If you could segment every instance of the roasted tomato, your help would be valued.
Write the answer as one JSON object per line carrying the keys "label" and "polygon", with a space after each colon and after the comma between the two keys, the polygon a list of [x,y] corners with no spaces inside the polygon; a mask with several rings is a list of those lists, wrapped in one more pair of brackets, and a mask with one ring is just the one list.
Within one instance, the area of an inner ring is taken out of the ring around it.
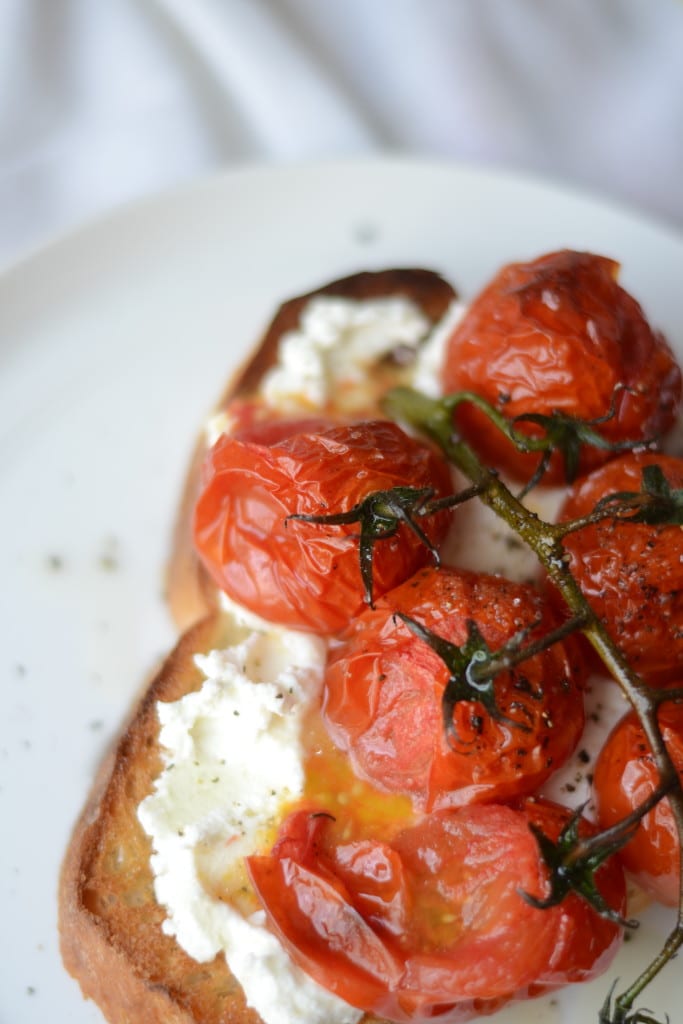
{"label": "roasted tomato", "polygon": [[[314,430],[303,429],[300,420],[290,435],[282,422],[250,427],[244,438],[223,434],[208,454],[194,520],[195,547],[217,586],[235,600],[267,620],[294,628],[330,634],[340,630],[365,603],[360,566],[357,523],[331,526],[286,519],[293,514],[329,514],[346,512],[370,493],[395,487],[432,488],[437,497],[450,493],[450,472],[444,459],[425,444],[412,439],[391,422],[377,421],[321,428],[318,420]],[[379,595],[396,585],[432,557],[415,534],[402,524],[397,533],[376,543],[373,567],[374,594]],[[421,519],[421,525],[433,544],[439,544],[448,526],[448,514]]]}
{"label": "roasted tomato", "polygon": [[[569,567],[596,613],[636,670],[654,683],[680,673],[683,668],[683,532],[679,525],[651,525],[610,518],[569,535],[565,542],[570,558]],[[560,511],[560,520],[579,518],[589,513],[602,497],[622,492],[640,492],[643,467],[658,465],[672,489],[683,487],[683,460],[654,453],[629,453],[592,472],[574,486]]]}
{"label": "roasted tomato", "polygon": [[[585,900],[571,891],[555,909],[558,920],[556,940],[552,955],[542,975],[528,994],[541,994],[544,990],[569,983],[589,981],[606,970],[620,947],[623,934],[621,927],[595,912]],[[556,841],[572,814],[567,808],[546,800],[536,800],[532,798],[523,802],[521,809],[530,823],[537,827],[549,838]],[[623,871],[617,859],[612,857],[598,868],[595,878],[599,891],[610,908],[623,917],[626,912],[626,886]],[[579,836],[586,837],[598,831],[596,826],[581,818]]]}
{"label": "roasted tomato", "polygon": [[[497,1009],[507,998],[540,993],[559,981],[588,977],[616,951],[618,928],[598,922],[596,915],[573,897],[546,911],[533,907],[521,896],[523,892],[542,900],[547,892],[547,873],[525,811],[497,805],[476,805],[430,814],[397,835],[390,843],[369,839],[343,840],[343,823],[335,823],[326,815],[298,812],[287,820],[272,854],[248,859],[250,875],[271,923],[295,961],[318,982],[358,1008],[393,1021],[427,1022],[436,1016],[445,1024],[454,1024]],[[548,813],[552,832],[562,811],[537,803],[532,818],[542,827]],[[620,870],[610,869],[610,894],[623,906],[624,888]],[[598,926],[580,949],[576,937],[580,928]]]}
{"label": "roasted tomato", "polygon": [[575,746],[583,728],[582,663],[574,642],[559,643],[495,678],[494,691],[497,718],[475,697],[457,701],[452,715],[453,733],[447,739],[442,720],[442,695],[451,674],[440,656],[395,616],[398,611],[457,647],[466,643],[470,622],[475,623],[488,647],[495,652],[521,630],[528,630],[527,643],[556,625],[553,614],[533,588],[498,577],[450,569],[425,568],[352,621],[330,656],[324,683],[323,717],[334,742],[348,754],[358,774],[387,790],[409,794],[418,808],[435,808],[511,798],[532,792],[565,760]]}
{"label": "roasted tomato", "polygon": [[[471,390],[487,400],[509,419],[530,413],[548,415],[557,410],[575,418],[591,420],[615,414],[596,428],[611,442],[652,437],[666,431],[673,423],[681,389],[681,374],[662,335],[652,330],[635,300],[616,283],[618,264],[609,259],[581,252],[559,251],[529,262],[505,266],[474,301],[448,342],[443,373],[444,391]],[[458,407],[457,426],[486,461],[518,478],[528,480],[539,461],[538,454],[521,454],[481,412],[468,403]],[[606,461],[610,452],[585,447],[580,463],[582,473]],[[555,454],[545,481],[549,483],[565,479],[562,459]],[[520,422],[517,429],[532,435],[536,427]]]}
{"label": "roasted tomato", "polygon": [[[609,827],[625,817],[653,793],[659,781],[659,774],[642,727],[634,713],[628,713],[613,729],[596,763],[594,782],[599,820],[604,827]],[[638,884],[662,903],[671,906],[678,905],[681,865],[680,847],[671,805],[667,799],[663,799],[642,820],[634,836],[621,850],[618,855],[626,869],[631,872]],[[665,703],[659,707],[658,719],[664,742],[683,782],[683,704]]]}

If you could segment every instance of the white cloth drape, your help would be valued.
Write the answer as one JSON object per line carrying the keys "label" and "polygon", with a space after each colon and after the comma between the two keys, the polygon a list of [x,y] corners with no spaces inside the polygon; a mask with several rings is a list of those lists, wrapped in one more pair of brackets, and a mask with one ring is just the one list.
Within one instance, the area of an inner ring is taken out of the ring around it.
{"label": "white cloth drape", "polygon": [[394,151],[459,158],[524,169],[579,185],[633,204],[683,227],[683,3],[679,0],[0,0],[0,262],[6,263],[43,240],[121,202],[238,162],[293,160]]}

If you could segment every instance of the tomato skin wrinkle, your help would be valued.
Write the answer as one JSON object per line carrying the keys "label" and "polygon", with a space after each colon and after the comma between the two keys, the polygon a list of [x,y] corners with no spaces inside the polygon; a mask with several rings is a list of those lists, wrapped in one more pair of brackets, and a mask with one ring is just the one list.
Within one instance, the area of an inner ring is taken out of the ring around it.
{"label": "tomato skin wrinkle", "polygon": [[[683,672],[683,531],[679,525],[654,525],[611,518],[585,527],[565,537],[564,545],[570,557],[569,568],[591,606],[634,669],[655,686]],[[640,491],[643,467],[659,465],[672,489],[683,488],[683,460],[658,452],[624,454],[584,477],[571,488],[559,514],[559,521],[577,519],[589,513],[600,499],[612,493]]]}
{"label": "tomato skin wrinkle", "polygon": [[[644,731],[635,714],[630,711],[612,730],[596,762],[594,780],[598,819],[605,829],[626,816],[655,791],[659,781],[659,775]],[[640,887],[664,905],[675,907],[678,903],[681,866],[681,850],[672,810],[668,799],[664,798],[642,820],[632,839],[616,855]],[[683,705],[666,702],[658,708],[658,722],[666,746],[679,776],[683,782]]]}
{"label": "tomato skin wrinkle", "polygon": [[[560,906],[545,911],[530,907],[519,895],[520,888],[542,895],[546,886],[546,873],[528,824],[532,820],[551,833],[559,832],[571,812],[545,801],[534,801],[515,808],[490,804],[432,813],[400,832],[389,844],[368,838],[345,843],[327,817],[312,817],[308,811],[295,812],[285,822],[271,855],[249,858],[248,870],[271,923],[295,961],[318,981],[360,1009],[394,1021],[427,1022],[437,1014],[444,1024],[453,1024],[495,1010],[509,1000],[540,995],[569,980],[585,980],[607,965],[618,948],[619,928],[601,920],[573,895]],[[605,869],[611,896],[622,903],[626,900],[622,874],[619,868]]]}
{"label": "tomato skin wrinkle", "polygon": [[[556,909],[560,918],[554,951],[546,970],[534,988],[549,989],[570,983],[587,981],[604,973],[618,951],[623,938],[623,929],[597,913],[576,893],[570,892]],[[548,800],[531,798],[519,804],[529,822],[539,828],[550,839],[556,841],[573,812]],[[626,887],[623,870],[615,857],[598,867],[595,878],[598,888],[610,907],[622,916],[626,913]],[[579,835],[587,837],[597,832],[596,826],[581,817]]]}
{"label": "tomato skin wrinkle", "polygon": [[[443,392],[472,391],[493,404],[509,419],[528,414],[551,415],[556,410],[587,422],[606,416],[614,405],[614,414],[597,428],[602,436],[613,443],[659,436],[673,425],[681,394],[681,374],[665,338],[649,326],[639,305],[616,281],[618,265],[605,257],[566,250],[545,255],[529,263],[510,264],[502,269],[475,299],[448,341],[442,375]],[[485,460],[521,480],[529,479],[538,463],[539,455],[520,453],[480,411],[465,403],[456,412],[457,426]],[[608,460],[611,453],[593,448],[583,448],[579,471],[584,472]],[[556,452],[543,482],[556,483],[563,481],[563,462]],[[520,421],[516,429],[533,434],[534,428]]]}
{"label": "tomato skin wrinkle", "polygon": [[474,620],[492,651],[498,648],[525,627],[532,627],[530,639],[555,625],[554,613],[533,588],[497,577],[444,567],[423,569],[353,620],[330,654],[325,675],[322,711],[329,734],[340,749],[347,753],[357,774],[385,790],[409,795],[418,810],[428,810],[480,801],[513,799],[532,792],[560,766],[576,746],[584,725],[583,695],[584,673],[576,642],[570,637],[495,678],[496,701],[503,718],[493,718],[478,701],[460,700],[453,709],[455,734],[446,738],[442,723],[442,697],[450,673],[436,653],[395,616],[399,611],[459,646],[466,640],[469,620]]}
{"label": "tomato skin wrinkle", "polygon": [[[287,517],[349,511],[371,492],[402,486],[433,489],[436,498],[451,494],[450,472],[443,457],[426,444],[408,437],[398,426],[385,420],[337,425],[301,431],[301,422],[292,428],[299,432],[289,435],[283,422],[250,427],[245,433],[248,439],[223,434],[206,458],[201,493],[196,504],[193,529],[196,550],[215,583],[233,599],[269,621],[289,627],[326,634],[337,633],[364,604],[365,595],[360,566],[357,525],[319,525]],[[376,543],[373,555],[374,594],[385,593],[431,559],[431,553],[403,523],[394,535]],[[423,520],[424,531],[433,546],[438,547],[448,527],[451,513],[442,511]]]}

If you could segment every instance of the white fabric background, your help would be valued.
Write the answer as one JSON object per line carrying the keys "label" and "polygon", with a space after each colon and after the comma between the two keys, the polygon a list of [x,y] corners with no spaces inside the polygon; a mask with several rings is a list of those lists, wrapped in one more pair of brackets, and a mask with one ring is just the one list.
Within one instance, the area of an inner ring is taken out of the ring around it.
{"label": "white fabric background", "polygon": [[283,161],[395,151],[472,160],[533,171],[626,201],[677,226],[683,227],[683,7],[681,0],[0,0],[0,263],[7,263],[46,239],[120,203],[204,173],[246,161]]}

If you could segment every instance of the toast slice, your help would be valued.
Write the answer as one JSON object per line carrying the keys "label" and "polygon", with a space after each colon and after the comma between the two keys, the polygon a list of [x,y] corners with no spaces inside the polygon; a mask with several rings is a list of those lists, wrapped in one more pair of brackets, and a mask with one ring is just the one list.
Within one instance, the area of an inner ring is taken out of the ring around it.
{"label": "toast slice", "polygon": [[[248,399],[258,393],[265,374],[277,361],[280,338],[298,326],[302,312],[310,300],[321,295],[359,300],[400,296],[413,301],[431,324],[436,324],[445,314],[456,297],[453,287],[437,273],[423,269],[392,269],[375,272],[363,272],[332,282],[286,302],[280,306],[256,350],[236,372],[215,408],[214,413],[222,412],[235,399]],[[185,630],[194,622],[217,608],[218,597],[215,585],[201,565],[193,550],[191,531],[192,514],[198,493],[202,463],[207,450],[207,439],[202,435],[196,445],[185,481],[174,531],[166,579],[166,594],[172,616],[179,630]],[[402,381],[402,368],[399,361],[383,360],[382,366],[376,369],[381,392]],[[334,406],[326,411],[334,414]]]}
{"label": "toast slice", "polygon": [[[259,1015],[247,1006],[240,984],[233,978],[222,954],[209,963],[197,963],[161,928],[167,912],[156,902],[150,864],[151,844],[137,817],[138,808],[162,768],[156,702],[174,700],[201,687],[204,677],[194,663],[194,656],[230,643],[231,620],[219,611],[216,589],[194,554],[191,537],[191,520],[207,443],[202,436],[191,461],[177,518],[167,576],[168,601],[175,621],[184,634],[132,712],[123,732],[103,761],[85,807],[77,823],[62,867],[59,889],[59,929],[63,964],[79,983],[85,997],[95,1000],[111,1024],[260,1024]],[[248,399],[257,393],[265,373],[276,363],[280,338],[296,326],[310,298],[325,294],[358,300],[397,296],[412,299],[432,325],[443,317],[456,296],[452,287],[436,273],[418,268],[360,273],[331,283],[282,304],[253,355],[237,370],[214,411],[221,412],[235,398]],[[382,388],[400,380],[400,361],[387,360],[381,369]]]}
{"label": "toast slice", "polygon": [[[242,987],[231,972],[222,952],[208,962],[196,962],[163,928],[168,912],[156,901],[151,863],[152,844],[138,817],[139,804],[152,793],[163,763],[157,702],[173,702],[202,688],[206,677],[195,663],[195,656],[238,643],[249,627],[227,613],[215,613],[192,626],[180,639],[136,705],[120,735],[103,760],[89,796],[74,829],[61,869],[58,890],[58,922],[61,956],[66,969],[78,983],[85,998],[95,1001],[109,1024],[263,1024],[259,1013],[248,1005]],[[361,1024],[389,1024],[371,1014],[359,1015],[350,1008],[349,1018]]]}
{"label": "toast slice", "polygon": [[141,699],[117,743],[105,759],[75,830],[62,868],[59,890],[59,924],[62,958],[67,969],[78,981],[85,996],[95,1001],[111,1024],[256,1024],[261,1018],[247,1007],[241,990],[220,954],[210,963],[195,963],[162,928],[165,913],[155,900],[150,862],[151,845],[136,816],[139,803],[148,794],[161,767],[156,701],[172,701],[200,687],[204,678],[193,662],[194,654],[227,645],[228,619],[216,614],[197,623],[180,640]]}

